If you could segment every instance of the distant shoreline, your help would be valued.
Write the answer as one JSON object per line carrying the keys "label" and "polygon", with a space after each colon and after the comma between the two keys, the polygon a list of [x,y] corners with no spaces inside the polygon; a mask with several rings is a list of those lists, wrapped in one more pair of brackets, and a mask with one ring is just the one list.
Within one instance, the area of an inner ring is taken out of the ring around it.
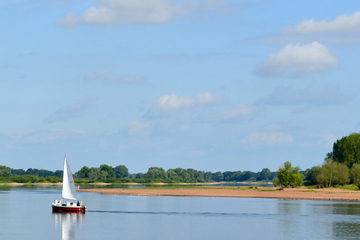
{"label": "distant shoreline", "polygon": [[18,183],[14,182],[16,183],[0,183],[0,186],[33,186],[31,185],[38,186],[62,186],[62,183]]}
{"label": "distant shoreline", "polygon": [[[272,184],[272,182],[215,182],[195,183],[137,183],[133,182],[123,183],[110,183],[98,182],[96,183],[75,183],[75,185],[96,185],[100,186],[111,185],[139,185],[207,185],[228,184],[242,184],[247,185],[245,184],[251,185]],[[18,183],[14,182],[16,183],[0,183],[0,186],[29,186],[33,185],[38,186],[50,186],[54,185],[57,186],[61,186],[63,182],[55,183]]]}
{"label": "distant shoreline", "polygon": [[340,201],[360,201],[360,191],[354,191],[339,189],[312,189],[310,190],[304,187],[298,188],[288,188],[280,191],[273,187],[258,187],[258,189],[249,189],[249,187],[205,187],[203,188],[193,188],[157,189],[138,188],[128,189],[81,189],[76,191],[83,192],[92,192],[104,194],[121,195],[151,196],[176,196],[199,197],[227,197],[250,198],[263,198],[286,199],[323,200]]}

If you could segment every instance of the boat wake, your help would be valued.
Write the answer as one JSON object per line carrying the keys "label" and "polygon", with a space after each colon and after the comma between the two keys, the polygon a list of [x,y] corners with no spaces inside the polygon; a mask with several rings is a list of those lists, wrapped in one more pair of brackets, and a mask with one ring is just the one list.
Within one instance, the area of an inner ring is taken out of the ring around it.
{"label": "boat wake", "polygon": [[[157,215],[180,215],[197,216],[201,216],[222,217],[227,216],[230,217],[253,217],[259,215],[264,216],[264,214],[248,213],[222,213],[202,212],[157,212],[137,211],[112,211],[92,210],[88,210],[89,213],[93,212],[94,213],[101,213],[122,214],[136,214]],[[268,214],[270,215],[268,216],[272,215],[274,214]]]}

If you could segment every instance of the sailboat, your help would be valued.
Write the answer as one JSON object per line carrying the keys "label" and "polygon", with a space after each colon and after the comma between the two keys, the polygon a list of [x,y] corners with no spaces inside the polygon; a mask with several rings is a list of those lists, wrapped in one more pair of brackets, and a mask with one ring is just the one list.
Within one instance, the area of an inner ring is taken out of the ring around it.
{"label": "sailboat", "polygon": [[[66,156],[65,155],[64,160],[63,178],[62,193],[62,198],[60,201],[56,200],[52,204],[52,208],[53,212],[86,212],[87,208],[83,201],[82,200],[80,204],[76,196],[76,191],[73,176],[66,158]],[[66,201],[66,200],[70,200],[71,201]]]}

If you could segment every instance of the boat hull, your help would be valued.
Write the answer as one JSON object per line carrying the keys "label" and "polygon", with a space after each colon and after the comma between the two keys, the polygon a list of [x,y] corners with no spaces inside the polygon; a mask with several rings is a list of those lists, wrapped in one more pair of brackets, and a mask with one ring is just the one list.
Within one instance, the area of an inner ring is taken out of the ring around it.
{"label": "boat hull", "polygon": [[53,204],[52,209],[52,211],[55,212],[85,212],[87,211],[86,207],[76,206],[54,206]]}

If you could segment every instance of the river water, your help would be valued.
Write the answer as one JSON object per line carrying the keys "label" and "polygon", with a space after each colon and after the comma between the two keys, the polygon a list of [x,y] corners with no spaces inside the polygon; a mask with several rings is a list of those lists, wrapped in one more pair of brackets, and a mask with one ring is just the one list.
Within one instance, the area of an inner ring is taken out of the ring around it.
{"label": "river water", "polygon": [[96,193],[78,193],[78,197],[84,200],[89,210],[86,214],[66,214],[52,213],[51,206],[52,200],[61,198],[61,188],[57,187],[24,187],[0,188],[0,239],[113,239],[211,239],[339,239],[360,239],[360,203],[343,202],[246,198],[194,197],[173,197],[104,195]]}

